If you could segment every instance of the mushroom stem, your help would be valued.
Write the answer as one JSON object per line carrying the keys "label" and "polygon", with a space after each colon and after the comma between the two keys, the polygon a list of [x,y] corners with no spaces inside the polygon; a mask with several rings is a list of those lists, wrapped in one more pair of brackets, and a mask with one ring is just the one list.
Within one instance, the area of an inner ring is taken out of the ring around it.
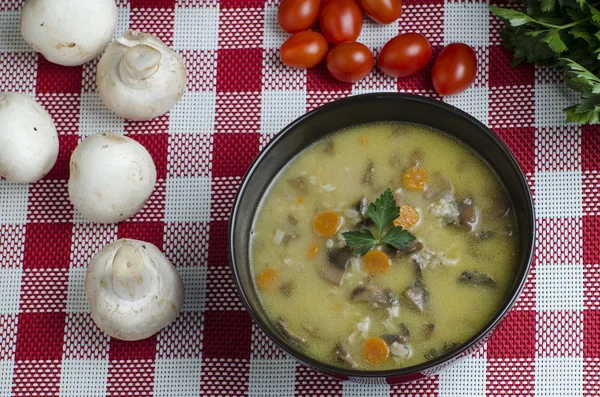
{"label": "mushroom stem", "polygon": [[147,274],[147,270],[142,257],[137,248],[132,245],[127,244],[119,248],[115,255],[112,263],[113,267],[113,286],[116,294],[123,299],[135,301],[141,299],[148,294],[151,288],[151,277]]}
{"label": "mushroom stem", "polygon": [[162,56],[161,52],[150,46],[142,44],[132,46],[128,49],[120,63],[120,77],[125,83],[134,84],[137,82],[144,82],[156,75],[159,69]]}

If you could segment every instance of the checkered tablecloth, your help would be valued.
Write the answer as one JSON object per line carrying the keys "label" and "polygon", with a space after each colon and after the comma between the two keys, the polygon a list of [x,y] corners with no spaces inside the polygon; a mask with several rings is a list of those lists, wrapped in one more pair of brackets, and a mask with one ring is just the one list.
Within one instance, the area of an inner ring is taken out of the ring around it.
{"label": "checkered tablecloth", "polygon": [[[522,165],[535,196],[538,236],[534,267],[519,302],[483,349],[437,376],[399,386],[367,386],[337,381],[296,363],[267,340],[242,307],[231,278],[226,255],[226,232],[229,210],[242,175],[261,147],[283,126],[309,110],[340,97],[372,91],[403,91],[441,99],[432,89],[427,70],[413,77],[399,80],[386,77],[377,71],[353,86],[331,80],[323,66],[309,71],[283,68],[277,50],[287,35],[277,27],[275,0],[119,0],[118,34],[129,28],[147,31],[158,36],[185,58],[189,72],[188,91],[171,113],[149,122],[126,122],[103,107],[94,85],[96,60],[82,67],[64,68],[49,63],[30,49],[19,35],[19,12],[22,0],[0,0],[0,91],[23,92],[41,102],[55,120],[60,139],[60,156],[54,169],[43,181],[30,185],[0,182],[0,396],[147,396],[320,396],[507,396],[599,395],[600,371],[600,128],[565,125],[561,109],[578,99],[563,87],[559,74],[530,66],[509,69],[509,54],[501,47],[498,33],[503,23],[491,16],[483,1],[405,0],[403,17],[391,26],[379,26],[366,18],[359,40],[376,51],[398,32],[421,32],[430,39],[436,55],[446,43],[461,41],[472,45],[478,54],[479,70],[475,84],[464,93],[443,100],[465,110],[491,127],[511,148]],[[161,248],[178,268],[187,288],[183,312],[174,324],[148,340],[133,343],[114,340],[101,333],[91,321],[83,287],[86,264],[103,245],[122,237],[146,240]],[[82,137],[103,131],[124,133],[142,143],[153,156],[159,174],[156,189],[144,209],[132,219],[117,225],[90,224],[72,208],[67,197],[68,159]]]}

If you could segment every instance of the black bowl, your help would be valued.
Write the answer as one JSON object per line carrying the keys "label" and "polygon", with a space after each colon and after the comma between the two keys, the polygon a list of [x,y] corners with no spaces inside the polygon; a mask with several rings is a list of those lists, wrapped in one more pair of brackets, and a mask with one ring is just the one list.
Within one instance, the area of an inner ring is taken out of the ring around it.
{"label": "black bowl", "polygon": [[[253,162],[242,182],[232,210],[229,226],[229,258],[235,282],[242,300],[253,319],[268,336],[281,348],[301,362],[340,379],[354,379],[359,381],[396,383],[408,381],[435,373],[443,367],[477,349],[512,307],[523,287],[531,264],[535,236],[534,211],[531,194],[525,178],[517,162],[503,142],[484,125],[471,116],[443,102],[415,95],[394,93],[381,93],[353,96],[324,105],[302,116],[282,130],[262,151]],[[296,348],[277,331],[261,306],[257,292],[252,281],[249,259],[249,236],[256,209],[270,184],[287,163],[308,146],[329,134],[352,125],[383,121],[400,121],[420,124],[440,130],[454,137],[479,154],[496,173],[506,188],[514,206],[520,238],[516,269],[509,293],[504,304],[482,330],[461,346],[431,361],[404,369],[371,371],[340,368],[315,360]]]}

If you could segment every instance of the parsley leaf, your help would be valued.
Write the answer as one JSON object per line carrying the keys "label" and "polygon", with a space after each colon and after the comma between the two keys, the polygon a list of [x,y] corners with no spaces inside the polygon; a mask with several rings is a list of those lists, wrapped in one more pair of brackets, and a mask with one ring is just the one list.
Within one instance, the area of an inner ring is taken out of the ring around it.
{"label": "parsley leaf", "polygon": [[369,205],[366,213],[373,221],[377,227],[378,231],[378,239],[381,239],[384,228],[395,219],[399,217],[400,212],[400,208],[396,206],[394,197],[390,188],[387,188],[384,192],[375,202]]}
{"label": "parsley leaf", "polygon": [[561,53],[567,51],[568,48],[561,38],[559,29],[554,29],[549,31],[549,33],[541,40],[547,43],[551,50],[557,53]]}
{"label": "parsley leaf", "polygon": [[347,245],[354,248],[354,255],[364,255],[374,246],[377,241],[369,229],[361,229],[361,230],[342,233]]}
{"label": "parsley leaf", "polygon": [[397,226],[391,228],[386,235],[382,240],[382,242],[392,246],[397,249],[402,249],[406,247],[410,243],[416,239],[416,237],[401,227]]}
{"label": "parsley leaf", "polygon": [[499,17],[508,20],[511,26],[515,27],[520,26],[533,21],[533,18],[531,18],[527,15],[521,12],[511,9],[506,9],[498,7],[493,6],[489,6],[490,11],[495,14]]}
{"label": "parsley leaf", "polygon": [[550,66],[556,68],[565,75],[564,81],[567,86],[581,94],[579,103],[565,109],[568,122],[577,122],[581,124],[595,124],[600,122],[600,14],[598,1],[582,0],[515,0],[521,5],[520,9],[490,6],[490,11],[507,22],[500,34],[505,47],[513,53],[512,67],[524,62],[534,63],[541,66]]}
{"label": "parsley leaf", "polygon": [[[417,238],[414,235],[398,226],[393,226],[392,222],[400,216],[400,209],[397,205],[391,191],[388,187],[384,192],[375,202],[370,204],[367,210],[367,214],[374,222],[378,232],[376,237],[369,228],[363,228],[357,231],[346,232],[342,234],[347,245],[352,248],[355,255],[364,255],[376,245],[382,244],[386,244],[398,249],[403,249],[411,242]],[[391,226],[385,235],[382,233],[390,226]]]}
{"label": "parsley leaf", "polygon": [[577,83],[582,85],[581,90],[586,92],[590,91],[594,94],[600,94],[600,78],[595,75],[581,65],[568,58],[562,58],[561,60],[565,62],[567,67],[569,68],[567,72],[567,76],[572,82]]}

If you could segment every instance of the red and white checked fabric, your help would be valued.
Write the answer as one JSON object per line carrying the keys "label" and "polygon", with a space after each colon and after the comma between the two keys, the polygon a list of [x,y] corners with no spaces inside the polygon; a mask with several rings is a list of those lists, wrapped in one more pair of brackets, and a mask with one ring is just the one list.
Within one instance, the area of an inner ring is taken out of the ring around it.
{"label": "red and white checked fabric", "polygon": [[[0,181],[0,396],[209,396],[508,396],[594,396],[600,394],[600,128],[565,124],[561,109],[577,100],[577,96],[565,89],[558,74],[528,65],[509,69],[510,55],[501,46],[499,34],[502,23],[489,14],[485,1],[405,0],[402,19],[390,26],[379,26],[366,18],[359,40],[378,52],[386,41],[400,32],[419,31],[430,39],[436,55],[446,43],[458,41],[472,45],[477,51],[480,69],[475,84],[462,94],[442,99],[432,90],[428,70],[408,79],[392,79],[377,71],[354,85],[333,81],[322,66],[310,71],[288,69],[279,62],[278,48],[287,36],[276,24],[276,0],[119,0],[118,35],[129,28],[145,30],[162,38],[185,58],[190,74],[188,91],[171,113],[150,122],[127,122],[111,113],[101,104],[94,82],[96,61],[80,67],[64,68],[49,63],[30,49],[19,35],[19,11],[23,0],[0,0],[0,91],[19,91],[39,100],[53,116],[59,132],[61,148],[57,165],[45,179],[29,186]],[[399,386],[367,386],[337,381],[298,364],[275,347],[252,322],[240,302],[231,279],[226,256],[226,231],[229,209],[244,171],[262,146],[284,125],[311,109],[340,97],[374,91],[404,91],[437,98],[464,109],[492,128],[510,147],[522,165],[534,193],[538,220],[538,238],[534,267],[518,304],[482,350],[434,377]],[[162,248],[178,269],[187,287],[183,312],[173,325],[144,341],[131,343],[114,340],[101,333],[91,321],[83,287],[85,268],[92,255],[109,242],[124,237],[146,240]],[[159,174],[156,189],[145,208],[135,217],[117,225],[90,224],[70,206],[67,193],[68,158],[82,137],[102,131],[121,132],[141,142],[152,154]]]}

